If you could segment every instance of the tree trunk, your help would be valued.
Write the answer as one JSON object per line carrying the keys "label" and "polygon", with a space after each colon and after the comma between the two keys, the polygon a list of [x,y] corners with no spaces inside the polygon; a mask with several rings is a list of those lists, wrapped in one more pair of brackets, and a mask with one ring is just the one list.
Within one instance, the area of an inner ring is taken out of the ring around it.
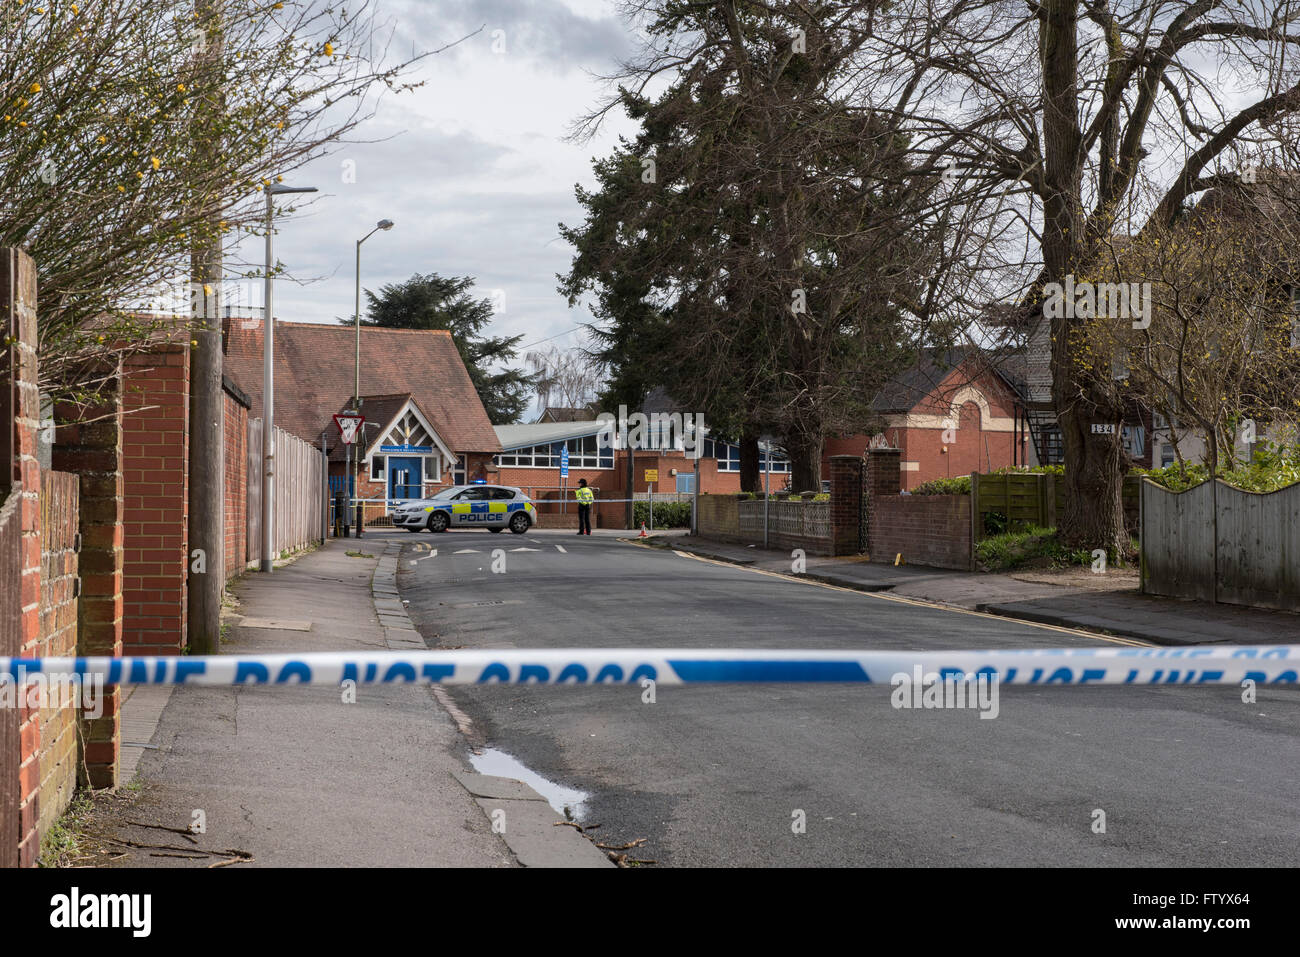
{"label": "tree trunk", "polygon": [[[1065,450],[1065,503],[1057,527],[1062,542],[1073,548],[1103,548],[1121,555],[1127,548],[1121,493],[1125,467],[1119,432],[1123,409],[1109,369],[1109,357],[1091,357],[1079,344],[1074,333],[1083,322],[1070,307],[1062,317],[1052,319],[1052,395]],[[1043,62],[1044,94],[1043,119],[1045,160],[1044,177],[1045,187],[1043,243],[1045,281],[1060,282],[1085,259],[1085,219],[1082,209],[1082,136],[1078,114],[1078,0],[1046,0],[1040,22],[1040,51]],[[1093,424],[1114,425],[1114,434],[1092,433]]]}
{"label": "tree trunk", "polygon": [[741,436],[739,444],[740,466],[740,488],[741,492],[760,493],[763,489],[763,478],[761,464],[761,455],[759,447],[758,432],[747,427]]}
{"label": "tree trunk", "polygon": [[820,469],[824,440],[820,434],[815,432],[810,434],[790,436],[786,439],[787,451],[791,461],[791,491],[798,492],[812,491],[821,492]]}

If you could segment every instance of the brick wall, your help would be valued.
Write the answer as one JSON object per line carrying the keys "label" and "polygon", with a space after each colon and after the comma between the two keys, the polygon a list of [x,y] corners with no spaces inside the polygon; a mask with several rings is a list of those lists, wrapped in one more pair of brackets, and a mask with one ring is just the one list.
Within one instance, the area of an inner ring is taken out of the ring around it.
{"label": "brick wall", "polygon": [[972,571],[970,495],[924,496],[897,496],[878,499],[873,510],[869,553],[873,561],[893,563],[899,553],[907,564]]}
{"label": "brick wall", "polygon": [[189,349],[181,345],[168,345],[128,360],[124,372],[124,465],[126,494],[124,502],[124,646],[127,654],[179,654],[185,647],[188,496],[187,492]]}
{"label": "brick wall", "polygon": [[[38,657],[75,657],[77,653],[78,519],[78,475],[45,470],[41,477],[40,514],[41,569],[40,582],[40,631]],[[46,697],[40,712],[39,794],[38,832],[43,835],[71,802],[77,780],[77,710],[74,702],[53,694]]]}
{"label": "brick wall", "polygon": [[224,393],[224,484],[225,576],[227,580],[244,571],[249,561],[247,545],[248,471],[248,426],[249,404],[247,397],[235,390],[233,384],[227,383]]}
{"label": "brick wall", "polygon": [[900,496],[900,449],[877,449],[868,451],[865,484],[868,500],[868,554],[871,560],[893,563],[900,554],[905,563],[963,570],[972,570],[971,519],[971,496]]}
{"label": "brick wall", "polygon": [[[0,256],[0,341],[11,340],[3,351],[4,365],[0,372],[0,420],[7,433],[1,446],[7,468],[0,490],[6,493],[0,507],[0,624],[0,655],[30,657],[40,652],[40,467],[35,455],[39,413],[37,377],[36,273],[33,261],[20,250],[5,249]],[[17,707],[0,707],[0,865],[33,865],[39,854],[40,710],[29,707],[25,695],[15,695]]]}
{"label": "brick wall", "polygon": [[[98,371],[107,384],[98,398],[98,405],[87,407],[61,403],[55,410],[57,426],[52,458],[55,469],[76,473],[79,480],[79,529],[82,541],[77,563],[82,587],[78,605],[78,655],[120,657],[123,649],[123,503],[122,438],[123,422],[120,365]],[[80,783],[96,788],[117,786],[121,694],[118,685],[104,688],[102,716],[89,720],[82,718],[80,728],[82,751],[78,772]]]}

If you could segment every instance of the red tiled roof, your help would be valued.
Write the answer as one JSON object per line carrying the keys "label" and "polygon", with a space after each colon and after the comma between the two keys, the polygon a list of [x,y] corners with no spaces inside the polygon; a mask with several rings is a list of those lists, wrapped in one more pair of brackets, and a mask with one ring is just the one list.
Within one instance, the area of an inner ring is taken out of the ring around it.
{"label": "red tiled roof", "polygon": [[[500,445],[449,332],[442,330],[410,330],[364,327],[361,331],[361,383],[363,395],[411,395],[438,433],[456,453],[500,451]],[[335,435],[332,415],[344,407],[352,393],[354,379],[355,329],[349,326],[275,321],[275,359],[276,425],[314,444],[324,429]],[[251,399],[250,418],[262,415],[263,332],[261,319],[224,319],[225,372]]]}

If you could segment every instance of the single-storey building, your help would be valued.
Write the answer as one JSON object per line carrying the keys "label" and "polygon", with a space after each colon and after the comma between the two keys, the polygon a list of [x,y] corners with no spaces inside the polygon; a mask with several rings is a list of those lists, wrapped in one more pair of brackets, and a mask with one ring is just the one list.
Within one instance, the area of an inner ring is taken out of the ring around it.
{"label": "single-storey building", "polygon": [[883,425],[878,431],[827,437],[823,451],[822,474],[829,476],[829,457],[840,454],[863,455],[870,445],[900,448],[902,489],[909,490],[934,479],[956,477],[1011,466],[1037,464],[1021,392],[1023,385],[1022,361],[1015,355],[995,360],[977,349],[922,351],[916,364],[896,377],[875,396],[871,406]]}
{"label": "single-storey building", "polygon": [[[351,451],[360,457],[360,497],[383,502],[428,496],[448,485],[489,478],[493,457],[502,449],[450,333],[444,330],[415,330],[362,327],[360,359],[362,429]],[[353,409],[355,330],[352,326],[275,322],[275,424],[314,445],[326,443],[332,487],[341,487],[346,480],[348,453],[332,416]],[[262,416],[263,320],[234,318],[222,321],[226,372],[251,401],[251,418]]]}
{"label": "single-storey building", "polygon": [[[598,438],[604,423],[594,420],[561,422],[550,421],[494,427],[502,450],[493,460],[492,481],[521,488],[537,502],[563,498],[570,500],[580,478],[599,491],[602,499],[625,498],[628,466],[631,457],[626,449],[602,448]],[[656,495],[690,495],[694,490],[696,460],[688,456],[679,440],[672,447],[654,448],[649,440],[634,449],[634,492],[639,495],[649,492],[651,483],[646,480],[646,471],[658,472],[658,480],[653,483]],[[705,437],[698,461],[701,493],[740,492],[740,446]],[[771,456],[771,486],[774,491],[785,488],[789,475],[789,461],[782,452],[762,446]],[[561,475],[562,455],[568,449],[568,477]]]}

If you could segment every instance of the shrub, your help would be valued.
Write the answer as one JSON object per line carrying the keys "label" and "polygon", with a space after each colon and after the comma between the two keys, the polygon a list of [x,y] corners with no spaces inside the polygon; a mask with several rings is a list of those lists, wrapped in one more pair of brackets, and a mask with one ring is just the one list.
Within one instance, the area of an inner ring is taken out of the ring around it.
{"label": "shrub", "polygon": [[[690,526],[691,502],[654,502],[654,528],[681,528]],[[634,524],[639,529],[642,523],[649,524],[649,502],[634,502]]]}
{"label": "shrub", "polygon": [[[1021,531],[1004,532],[982,540],[975,546],[975,556],[980,568],[986,571],[1010,571],[1036,560],[1046,559],[1052,567],[1091,566],[1093,559],[1089,549],[1068,549],[1057,541],[1055,528],[1031,527]],[[1128,557],[1110,554],[1107,561],[1122,566]],[[1136,553],[1136,543],[1132,544],[1132,552]]]}
{"label": "shrub", "polygon": [[1005,514],[997,510],[991,510],[983,514],[983,530],[985,535],[999,535],[1008,532],[1008,520]]}
{"label": "shrub", "polygon": [[971,495],[971,480],[969,475],[957,477],[931,480],[922,484],[911,490],[911,495]]}
{"label": "shrub", "polygon": [[[1262,440],[1256,445],[1250,462],[1239,463],[1236,467],[1219,473],[1219,477],[1227,483],[1243,490],[1263,493],[1273,491],[1300,482],[1300,446],[1289,447]],[[1174,492],[1181,492],[1207,481],[1209,476],[1209,467],[1201,463],[1180,465],[1176,463],[1163,468],[1148,470],[1138,468],[1133,471]]]}

